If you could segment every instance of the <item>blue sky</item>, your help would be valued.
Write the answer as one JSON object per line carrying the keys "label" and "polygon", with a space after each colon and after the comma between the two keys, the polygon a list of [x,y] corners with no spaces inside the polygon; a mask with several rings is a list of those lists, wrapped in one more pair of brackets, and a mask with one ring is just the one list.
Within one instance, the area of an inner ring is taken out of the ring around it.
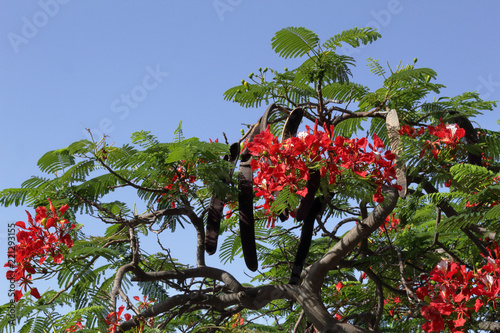
{"label": "blue sky", "polygon": [[[223,100],[223,92],[262,67],[281,69],[295,66],[298,61],[281,59],[271,50],[270,41],[276,31],[289,26],[303,26],[314,31],[324,40],[348,28],[370,26],[378,28],[383,38],[355,51],[343,49],[357,60],[353,81],[376,89],[379,82],[366,69],[366,58],[371,57],[395,66],[400,61],[410,64],[416,56],[420,67],[432,67],[438,74],[438,82],[446,85],[442,95],[452,96],[468,91],[478,90],[484,99],[500,100],[500,69],[499,62],[500,2],[388,0],[378,1],[286,1],[214,0],[202,1],[62,0],[18,1],[0,0],[0,133],[2,160],[0,164],[0,188],[17,187],[31,175],[40,175],[35,162],[47,151],[60,148],[87,137],[85,129],[89,127],[98,138],[104,131],[117,146],[127,143],[132,131],[149,130],[165,141],[171,140],[175,129],[182,119],[185,137],[196,136],[203,140],[221,138],[224,131],[231,141],[238,140],[241,123],[254,123],[265,109],[245,109]],[[7,224],[25,218],[24,207],[0,208],[0,254],[6,249]],[[495,110],[478,119],[480,126],[499,131],[499,113]]]}

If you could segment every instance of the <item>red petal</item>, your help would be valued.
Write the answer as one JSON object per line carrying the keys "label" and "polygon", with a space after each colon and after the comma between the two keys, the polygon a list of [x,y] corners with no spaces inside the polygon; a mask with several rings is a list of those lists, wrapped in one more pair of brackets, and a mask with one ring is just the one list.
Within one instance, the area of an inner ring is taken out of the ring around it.
{"label": "red petal", "polygon": [[22,298],[23,294],[20,290],[15,290],[14,293],[14,300],[15,302],[19,301],[20,298]]}
{"label": "red petal", "polygon": [[55,215],[56,217],[55,208],[52,203],[50,199],[48,199],[49,203],[50,210],[52,211],[54,217]]}
{"label": "red petal", "polygon": [[63,255],[62,254],[58,254],[55,256],[53,256],[53,259],[54,263],[58,264],[62,262],[63,258]]}
{"label": "red petal", "polygon": [[54,226],[55,222],[55,220],[52,216],[51,218],[47,219],[46,225],[46,229],[47,229]]}
{"label": "red petal", "polygon": [[63,205],[59,210],[60,212],[60,216],[62,216],[69,207],[67,204]]}
{"label": "red petal", "polygon": [[385,146],[382,141],[377,135],[378,134],[374,134],[374,145],[375,149],[384,148],[385,148]]}
{"label": "red petal", "polygon": [[35,297],[35,298],[40,299],[41,297],[37,289],[38,288],[32,288],[30,294]]}
{"label": "red petal", "polygon": [[19,221],[15,223],[15,225],[21,228],[26,229],[25,223],[23,221]]}

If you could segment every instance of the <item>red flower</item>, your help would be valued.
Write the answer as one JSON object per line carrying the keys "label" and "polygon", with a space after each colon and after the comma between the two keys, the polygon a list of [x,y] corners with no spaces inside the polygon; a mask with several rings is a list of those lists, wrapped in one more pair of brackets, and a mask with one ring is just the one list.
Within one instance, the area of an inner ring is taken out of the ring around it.
{"label": "red flower", "polygon": [[[7,278],[18,282],[19,286],[26,291],[30,288],[30,294],[37,298],[41,298],[37,289],[31,287],[32,281],[31,282],[32,275],[36,273],[35,269],[32,265],[33,260],[37,260],[38,265],[44,264],[49,256],[52,257],[54,263],[57,264],[63,261],[63,244],[69,249],[73,246],[73,242],[68,232],[76,227],[73,224],[69,225],[67,220],[61,217],[69,207],[65,204],[57,213],[52,203],[49,198],[49,204],[50,212],[47,214],[47,208],[43,206],[36,208],[36,215],[34,221],[31,215],[27,211],[28,219],[28,223],[19,220],[15,225],[19,228],[17,235],[18,244],[8,250],[12,257],[15,252],[15,264],[10,263],[4,264],[14,270],[7,273]],[[20,290],[14,291],[14,300],[17,301],[24,295]],[[47,229],[54,228],[53,232]]]}
{"label": "red flower", "polygon": [[[264,209],[268,216],[276,217],[271,208],[277,194],[286,188],[293,195],[304,197],[307,193],[306,183],[310,176],[310,170],[319,170],[322,178],[327,179],[329,185],[333,185],[342,172],[352,171],[356,175],[363,179],[373,182],[377,188],[374,198],[375,202],[383,202],[383,197],[380,192],[383,184],[389,185],[396,177],[393,161],[396,156],[389,151],[383,151],[384,147],[383,142],[376,134],[372,144],[366,138],[350,139],[339,136],[332,139],[333,128],[322,127],[324,131],[319,130],[317,121],[313,130],[306,125],[306,132],[301,132],[298,136],[287,139],[281,143],[272,134],[269,127],[264,131],[254,137],[253,141],[247,144],[248,149],[254,158],[251,162],[251,169],[257,172],[254,178],[255,196],[264,198],[265,204],[258,206]],[[294,211],[297,207],[288,207],[290,211]],[[269,225],[274,221],[270,219]]]}
{"label": "red flower", "polygon": [[[123,311],[124,311],[124,307],[123,305],[119,307],[118,312],[112,312],[107,315],[105,319],[106,325],[107,323],[110,327],[108,329],[108,333],[113,333],[118,332],[117,329],[119,325],[122,320],[121,316]],[[125,313],[124,318],[126,321],[131,319],[131,315],[130,314],[126,314]]]}

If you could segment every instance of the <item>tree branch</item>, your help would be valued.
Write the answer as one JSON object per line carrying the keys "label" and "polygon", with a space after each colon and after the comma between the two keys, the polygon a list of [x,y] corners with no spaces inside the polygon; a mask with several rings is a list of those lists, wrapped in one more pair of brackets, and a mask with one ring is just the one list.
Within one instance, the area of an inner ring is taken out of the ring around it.
{"label": "tree branch", "polygon": [[359,223],[352,229],[338,242],[319,260],[305,270],[307,275],[304,281],[305,285],[318,293],[328,272],[333,269],[363,240],[369,237],[371,233],[377,229],[385,220],[395,207],[399,197],[397,191],[394,187],[384,188],[385,198],[384,202],[378,205],[362,223]]}
{"label": "tree branch", "polygon": [[244,290],[244,287],[229,273],[223,270],[216,268],[204,266],[190,269],[173,271],[145,272],[139,276],[132,277],[131,281],[152,281],[170,279],[185,280],[191,278],[209,278],[215,280],[221,281],[231,290],[236,292]]}

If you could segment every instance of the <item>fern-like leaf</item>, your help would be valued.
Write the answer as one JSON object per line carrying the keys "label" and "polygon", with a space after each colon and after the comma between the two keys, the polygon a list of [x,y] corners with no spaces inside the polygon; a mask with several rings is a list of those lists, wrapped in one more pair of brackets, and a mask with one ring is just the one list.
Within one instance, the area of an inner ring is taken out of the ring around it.
{"label": "fern-like leaf", "polygon": [[353,47],[357,47],[361,44],[365,45],[374,41],[382,36],[373,28],[369,27],[359,28],[356,27],[351,29],[345,30],[338,34],[328,39],[323,45],[325,48],[329,48],[333,50],[338,47],[342,46],[342,43],[347,43]]}
{"label": "fern-like leaf", "polygon": [[310,52],[313,52],[317,46],[319,41],[319,36],[312,31],[302,27],[289,27],[278,31],[272,39],[272,43],[271,44],[274,51],[280,56],[284,58],[293,58],[302,56]]}
{"label": "fern-like leaf", "polygon": [[379,76],[385,77],[386,72],[384,68],[380,65],[379,61],[369,57],[368,60],[368,67],[369,67],[371,72],[376,75]]}
{"label": "fern-like leaf", "polygon": [[74,164],[75,161],[73,156],[71,155],[69,150],[66,148],[64,149],[54,150],[46,153],[40,158],[37,164],[41,171],[46,173],[53,174],[62,171],[66,168]]}

